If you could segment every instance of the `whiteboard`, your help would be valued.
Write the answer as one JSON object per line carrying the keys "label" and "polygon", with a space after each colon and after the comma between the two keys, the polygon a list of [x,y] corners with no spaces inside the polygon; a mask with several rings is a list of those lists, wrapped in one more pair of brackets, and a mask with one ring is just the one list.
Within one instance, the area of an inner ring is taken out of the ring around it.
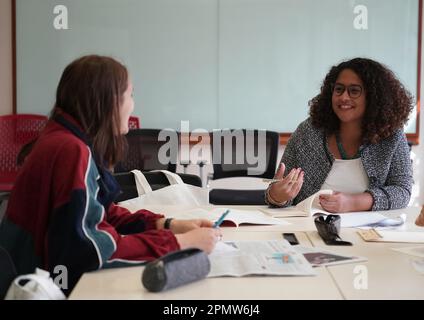
{"label": "whiteboard", "polygon": [[[136,107],[133,115],[140,116],[142,127],[180,129],[181,121],[190,121],[190,130],[201,128],[209,130],[220,128],[258,128],[290,133],[308,116],[308,101],[318,93],[321,83],[331,66],[342,60],[359,56],[372,58],[389,66],[413,95],[417,98],[418,56],[418,0],[198,0],[44,0],[40,1],[16,0],[16,72],[17,112],[48,114],[54,103],[55,90],[64,67],[78,56],[92,53],[110,55],[124,62],[129,68],[134,85]],[[69,30],[56,30],[53,23],[56,16],[54,9],[59,3],[67,8]],[[356,29],[354,25],[355,9],[359,4],[367,7],[368,29]],[[416,110],[405,132],[416,133]]]}

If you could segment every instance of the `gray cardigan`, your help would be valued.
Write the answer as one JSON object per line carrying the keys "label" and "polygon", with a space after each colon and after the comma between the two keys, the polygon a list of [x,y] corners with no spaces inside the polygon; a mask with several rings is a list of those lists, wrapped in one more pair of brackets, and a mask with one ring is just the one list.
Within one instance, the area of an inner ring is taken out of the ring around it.
{"label": "gray cardigan", "polygon": [[[401,130],[397,130],[393,135],[377,144],[362,145],[360,148],[362,164],[369,179],[369,189],[365,191],[370,193],[374,200],[373,211],[403,208],[407,206],[410,199],[413,180],[410,153],[405,134]],[[300,124],[289,140],[281,160],[286,166],[286,174],[293,168],[301,167],[305,173],[303,185],[298,195],[292,200],[286,203],[283,207],[295,205],[320,190],[332,167],[334,158],[329,150],[326,137],[323,131],[312,126],[310,118]]]}

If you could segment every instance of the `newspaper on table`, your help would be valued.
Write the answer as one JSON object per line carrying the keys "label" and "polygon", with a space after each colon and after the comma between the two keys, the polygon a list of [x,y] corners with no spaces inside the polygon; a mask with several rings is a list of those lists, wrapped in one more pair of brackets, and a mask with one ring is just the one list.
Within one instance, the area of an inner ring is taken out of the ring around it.
{"label": "newspaper on table", "polygon": [[293,276],[304,276],[317,275],[309,262],[305,258],[302,254],[297,252],[286,240],[259,240],[257,241],[233,241],[221,242],[213,252],[209,256],[211,264],[211,270],[208,277],[212,277],[229,276],[238,277],[250,275]]}

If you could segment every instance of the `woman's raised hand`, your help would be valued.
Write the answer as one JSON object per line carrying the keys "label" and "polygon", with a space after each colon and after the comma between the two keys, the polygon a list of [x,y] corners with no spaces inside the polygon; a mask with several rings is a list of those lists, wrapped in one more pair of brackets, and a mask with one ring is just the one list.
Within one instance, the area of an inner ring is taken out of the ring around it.
{"label": "woman's raised hand", "polygon": [[294,167],[284,178],[285,166],[282,162],[274,178],[278,182],[273,182],[271,186],[269,191],[269,195],[272,201],[277,203],[282,204],[296,197],[298,194],[303,184],[304,178],[304,172],[299,168],[295,169]]}

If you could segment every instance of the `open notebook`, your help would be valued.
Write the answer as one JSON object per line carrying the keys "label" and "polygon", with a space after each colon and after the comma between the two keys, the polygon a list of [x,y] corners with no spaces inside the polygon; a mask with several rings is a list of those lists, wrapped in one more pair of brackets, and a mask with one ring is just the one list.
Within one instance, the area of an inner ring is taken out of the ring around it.
{"label": "open notebook", "polygon": [[286,208],[264,208],[260,210],[265,213],[275,218],[280,217],[296,217],[303,216],[305,217],[312,216],[316,213],[320,213],[329,214],[329,213],[322,209],[321,205],[319,203],[319,194],[331,194],[333,190],[320,190],[320,191],[311,196],[299,203],[295,206]]}
{"label": "open notebook", "polygon": [[[402,225],[406,219],[406,214],[402,214],[399,210],[387,211],[388,215],[370,211],[345,213],[340,213],[341,221],[341,227],[393,227]],[[269,208],[259,209],[263,212],[275,218],[304,216],[305,217],[313,217],[322,214],[328,215],[329,214],[338,214],[336,213],[331,213],[324,210],[319,203],[319,194],[332,194],[333,190],[321,190],[304,200],[295,206],[287,208]]]}
{"label": "open notebook", "polygon": [[267,215],[257,210],[242,210],[238,209],[219,208],[207,209],[199,208],[195,208],[178,215],[178,219],[207,219],[213,221],[217,221],[221,217],[222,213],[228,209],[229,212],[221,226],[235,226],[237,227],[241,225],[288,225],[291,224],[281,219],[274,218]]}

